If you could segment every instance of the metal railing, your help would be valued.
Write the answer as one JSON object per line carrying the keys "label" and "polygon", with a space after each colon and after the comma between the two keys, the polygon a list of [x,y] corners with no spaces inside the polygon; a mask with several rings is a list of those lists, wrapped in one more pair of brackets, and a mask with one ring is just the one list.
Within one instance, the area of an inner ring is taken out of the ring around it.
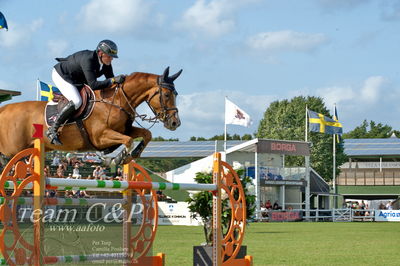
{"label": "metal railing", "polygon": [[365,221],[375,221],[375,209],[358,209],[345,208],[341,209],[309,209],[309,216],[306,215],[306,209],[276,210],[260,210],[259,213],[260,213],[258,221],[271,221],[272,213],[291,213],[300,212],[303,221],[323,221],[342,222]]}

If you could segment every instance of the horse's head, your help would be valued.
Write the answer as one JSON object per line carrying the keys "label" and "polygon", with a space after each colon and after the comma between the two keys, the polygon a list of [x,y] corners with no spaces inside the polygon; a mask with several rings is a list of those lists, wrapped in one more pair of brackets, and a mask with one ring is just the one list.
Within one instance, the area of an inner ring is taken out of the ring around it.
{"label": "horse's head", "polygon": [[175,91],[174,81],[181,74],[182,70],[178,71],[175,75],[169,76],[169,67],[167,67],[162,75],[158,76],[156,86],[152,90],[154,91],[149,97],[147,101],[150,107],[158,119],[164,123],[164,126],[170,130],[174,130],[179,127],[181,123],[178,113],[178,109],[176,106],[176,98],[178,94],[176,90]]}

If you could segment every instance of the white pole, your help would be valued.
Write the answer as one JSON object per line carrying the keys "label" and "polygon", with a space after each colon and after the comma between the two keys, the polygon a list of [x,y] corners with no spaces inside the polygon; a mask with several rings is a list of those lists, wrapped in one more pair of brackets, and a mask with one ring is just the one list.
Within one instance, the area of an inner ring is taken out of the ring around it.
{"label": "white pole", "polygon": [[260,202],[261,198],[260,197],[260,182],[259,178],[258,159],[258,154],[256,150],[255,155],[255,159],[254,157],[255,162],[254,165],[255,169],[254,174],[255,172],[255,187],[256,205],[256,217],[257,221],[259,221],[261,217],[260,213],[261,209]]}
{"label": "white pole", "polygon": [[[333,134],[333,176],[332,180],[333,184],[333,191],[335,195],[337,193],[336,188],[336,134]],[[338,197],[334,196],[335,200],[334,201],[334,207],[337,208],[337,198]],[[334,106],[334,119],[335,117],[337,121],[338,119],[336,116],[335,109],[336,111],[336,103]]]}
{"label": "white pole", "polygon": [[[224,152],[226,157],[226,153],[227,145],[226,146],[227,139],[227,128],[226,119],[224,116]],[[225,117],[226,115],[226,102],[227,98],[225,95]]]}
{"label": "white pole", "polygon": [[333,190],[336,195],[336,143],[335,145],[336,139],[336,134],[333,134],[333,180],[332,178],[333,182]]}
{"label": "white pole", "polygon": [[36,96],[36,100],[39,101],[40,99],[40,94],[39,83],[39,79],[37,79],[37,85]]}

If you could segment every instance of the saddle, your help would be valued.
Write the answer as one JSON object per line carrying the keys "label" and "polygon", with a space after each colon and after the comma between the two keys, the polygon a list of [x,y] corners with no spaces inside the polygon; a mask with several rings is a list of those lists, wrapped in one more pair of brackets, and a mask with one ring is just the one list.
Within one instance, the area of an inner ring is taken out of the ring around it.
{"label": "saddle", "polygon": [[[79,109],[75,111],[75,112],[67,122],[66,124],[71,124],[75,123],[80,120],[83,121],[89,117],[94,107],[95,96],[93,91],[86,83],[80,91],[80,95],[82,100],[82,104]],[[66,97],[61,94],[54,93],[54,97],[52,101],[47,103],[45,110],[45,119],[47,126],[52,126],[54,123],[59,112],[69,101]]]}
{"label": "saddle", "polygon": [[[69,118],[65,124],[71,124],[76,123],[77,126],[87,146],[92,150],[96,150],[96,149],[91,142],[89,136],[85,127],[83,123],[83,120],[87,119],[93,111],[95,99],[95,95],[93,91],[86,83],[80,91],[81,98],[82,100],[82,104],[78,110]],[[52,126],[56,119],[58,114],[62,109],[69,101],[66,97],[61,94],[54,94],[54,97],[52,101],[47,103],[45,110],[45,120],[48,127]]]}

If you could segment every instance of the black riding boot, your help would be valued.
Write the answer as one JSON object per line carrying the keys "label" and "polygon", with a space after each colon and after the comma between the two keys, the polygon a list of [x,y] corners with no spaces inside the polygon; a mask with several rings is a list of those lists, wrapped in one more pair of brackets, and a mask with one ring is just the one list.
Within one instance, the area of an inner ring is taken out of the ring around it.
{"label": "black riding boot", "polygon": [[75,105],[71,100],[59,113],[52,127],[51,127],[47,130],[46,134],[51,143],[51,144],[58,145],[62,145],[61,141],[58,138],[58,130],[61,125],[68,119],[75,110]]}

